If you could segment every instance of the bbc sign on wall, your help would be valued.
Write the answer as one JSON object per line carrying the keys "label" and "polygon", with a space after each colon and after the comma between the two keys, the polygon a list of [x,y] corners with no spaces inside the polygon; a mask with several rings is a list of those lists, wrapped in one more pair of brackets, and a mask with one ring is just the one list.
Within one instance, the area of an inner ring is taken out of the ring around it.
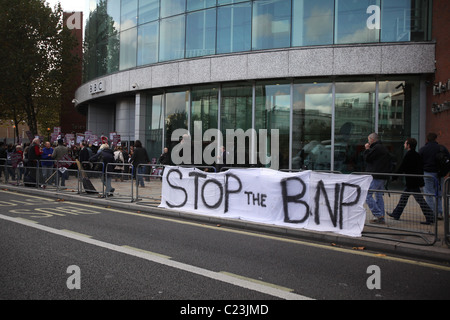
{"label": "bbc sign on wall", "polygon": [[94,94],[102,92],[106,91],[105,90],[105,84],[103,80],[99,80],[95,82],[94,82],[89,85],[89,92],[90,94]]}

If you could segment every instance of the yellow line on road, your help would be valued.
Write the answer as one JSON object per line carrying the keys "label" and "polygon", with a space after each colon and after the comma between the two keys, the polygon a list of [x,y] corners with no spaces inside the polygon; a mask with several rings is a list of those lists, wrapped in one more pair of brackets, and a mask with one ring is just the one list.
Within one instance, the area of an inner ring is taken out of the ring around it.
{"label": "yellow line on road", "polygon": [[[199,227],[209,229],[245,235],[279,241],[297,244],[312,247],[334,251],[369,257],[379,259],[399,262],[446,271],[450,271],[450,267],[436,264],[407,259],[367,252],[366,251],[349,249],[333,246],[315,243],[275,236],[261,234],[222,227],[212,226],[196,222],[183,221],[175,218],[169,218],[156,216],[149,213],[144,214],[136,212],[120,210],[118,209],[105,207],[102,205],[93,205],[74,202],[70,201],[66,201],[65,204],[76,205],[85,207],[89,207],[97,209],[130,215],[171,222]],[[42,199],[42,197],[29,195],[24,195],[13,192],[2,190],[0,192],[9,193],[26,197],[30,197]]]}

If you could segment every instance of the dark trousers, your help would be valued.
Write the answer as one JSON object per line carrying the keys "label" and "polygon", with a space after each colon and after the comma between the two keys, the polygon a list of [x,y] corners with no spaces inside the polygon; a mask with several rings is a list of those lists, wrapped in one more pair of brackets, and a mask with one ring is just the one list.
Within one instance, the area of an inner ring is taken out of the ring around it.
{"label": "dark trousers", "polygon": [[[406,187],[404,190],[405,192],[414,193],[413,195],[416,201],[419,205],[425,217],[427,222],[434,222],[434,217],[433,212],[428,205],[425,200],[423,196],[419,187]],[[401,216],[411,194],[402,194],[398,203],[392,214],[393,217],[398,218]]]}

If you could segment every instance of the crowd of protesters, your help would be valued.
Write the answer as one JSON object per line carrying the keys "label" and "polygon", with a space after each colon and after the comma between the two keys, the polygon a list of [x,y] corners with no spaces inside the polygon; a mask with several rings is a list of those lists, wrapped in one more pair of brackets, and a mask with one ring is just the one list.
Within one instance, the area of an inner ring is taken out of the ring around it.
{"label": "crowd of protesters", "polygon": [[[41,141],[37,138],[30,143],[18,144],[6,144],[0,140],[0,178],[5,175],[4,181],[22,181],[28,173],[34,181],[36,178],[36,169],[30,171],[29,169],[40,167],[42,181],[47,181],[55,171],[54,169],[58,163],[65,163],[68,165],[60,165],[68,169],[78,170],[75,160],[79,160],[82,166],[86,170],[102,170],[90,161],[92,157],[100,151],[104,145],[89,144],[84,141],[79,144],[68,145],[61,139],[52,143],[48,141]],[[133,147],[130,148],[131,154],[126,147],[114,147],[114,159],[124,163],[128,163],[133,155]],[[63,187],[69,176],[65,170],[58,170],[59,181]],[[129,166],[122,165],[114,168],[124,173],[128,173]],[[55,181],[53,176],[51,181]]]}

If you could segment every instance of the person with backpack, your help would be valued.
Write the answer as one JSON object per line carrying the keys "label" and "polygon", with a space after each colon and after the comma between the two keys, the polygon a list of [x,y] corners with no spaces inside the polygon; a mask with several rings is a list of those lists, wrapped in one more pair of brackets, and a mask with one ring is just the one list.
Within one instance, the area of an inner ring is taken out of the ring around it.
{"label": "person with backpack", "polygon": [[447,148],[437,142],[437,134],[432,132],[427,135],[426,144],[418,151],[422,158],[423,164],[424,175],[431,178],[425,178],[424,192],[427,194],[433,194],[434,196],[426,195],[426,202],[433,211],[436,207],[436,199],[438,199],[437,208],[438,206],[437,217],[439,220],[443,220],[442,194],[443,177],[449,173],[442,168],[442,164],[436,160],[443,158],[450,159],[450,154]]}

